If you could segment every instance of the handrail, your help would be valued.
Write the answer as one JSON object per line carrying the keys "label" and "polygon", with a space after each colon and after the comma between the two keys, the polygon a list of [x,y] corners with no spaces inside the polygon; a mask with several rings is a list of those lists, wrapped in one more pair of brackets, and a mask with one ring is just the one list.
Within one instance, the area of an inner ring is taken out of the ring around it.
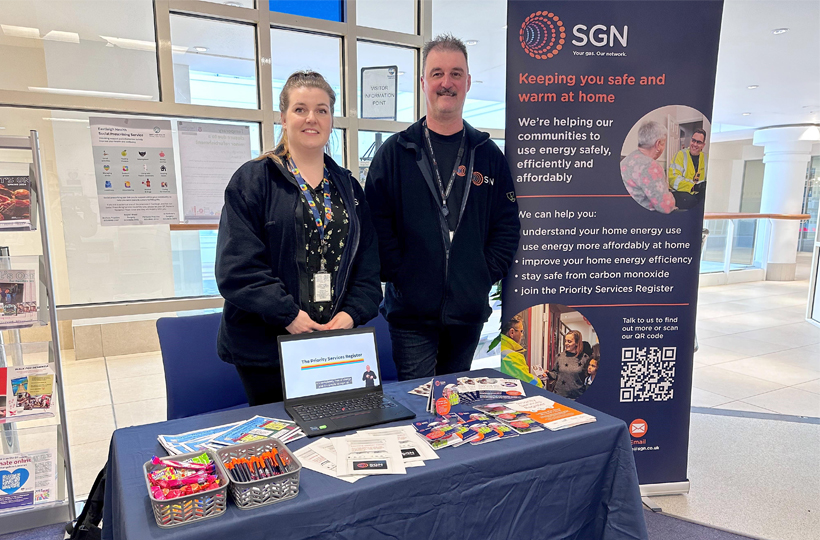
{"label": "handrail", "polygon": [[210,230],[218,230],[218,224],[214,223],[205,223],[201,224],[188,223],[184,224],[170,224],[170,231],[187,231]]}
{"label": "handrail", "polygon": [[737,219],[754,219],[759,218],[781,220],[796,220],[800,221],[807,220],[812,217],[808,214],[773,214],[751,213],[739,213],[717,212],[715,213],[704,213],[704,220]]}

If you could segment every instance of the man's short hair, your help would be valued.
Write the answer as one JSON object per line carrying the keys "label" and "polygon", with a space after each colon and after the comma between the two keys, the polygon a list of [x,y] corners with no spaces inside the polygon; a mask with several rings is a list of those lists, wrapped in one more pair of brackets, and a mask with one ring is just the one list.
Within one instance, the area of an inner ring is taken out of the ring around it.
{"label": "man's short hair", "polygon": [[460,52],[464,55],[466,64],[469,56],[468,55],[466,46],[462,40],[450,34],[441,34],[434,39],[424,44],[422,51],[422,74],[426,73],[426,61],[429,53],[433,50],[438,49],[447,51]]}
{"label": "man's short hair", "polygon": [[518,314],[502,324],[502,334],[507,335],[510,329],[514,328],[519,324],[523,324],[523,318],[521,314]]}
{"label": "man's short hair", "polygon": [[638,147],[647,149],[653,147],[657,141],[667,136],[667,128],[659,123],[654,121],[648,121],[641,125],[638,132]]}
{"label": "man's short hair", "polygon": [[692,137],[693,136],[696,134],[702,134],[705,142],[705,141],[707,137],[706,131],[702,129],[696,129],[693,133]]}

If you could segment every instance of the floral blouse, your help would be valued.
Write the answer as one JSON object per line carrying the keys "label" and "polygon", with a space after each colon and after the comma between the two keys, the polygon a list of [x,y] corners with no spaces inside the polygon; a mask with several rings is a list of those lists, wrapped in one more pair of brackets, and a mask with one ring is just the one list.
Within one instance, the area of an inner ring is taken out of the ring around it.
{"label": "floral blouse", "polygon": [[640,150],[636,150],[623,159],[620,166],[622,179],[627,190],[634,200],[649,210],[667,214],[673,211],[676,205],[674,197],[670,191],[665,172],[658,162],[643,154]]}

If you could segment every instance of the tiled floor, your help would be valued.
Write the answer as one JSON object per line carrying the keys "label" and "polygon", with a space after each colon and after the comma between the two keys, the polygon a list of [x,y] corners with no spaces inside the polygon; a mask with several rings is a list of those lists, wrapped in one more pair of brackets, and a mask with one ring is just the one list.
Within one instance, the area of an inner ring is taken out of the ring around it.
{"label": "tiled floor", "polygon": [[[699,292],[697,329],[700,349],[695,356],[689,472],[692,491],[687,495],[654,498],[667,513],[764,538],[779,539],[820,538],[820,419],[820,329],[805,321],[808,279],[791,282],[761,282],[703,288]],[[69,431],[77,497],[84,497],[107,457],[108,445],[113,429],[165,420],[165,394],[162,364],[160,354],[139,354],[75,361],[72,351],[66,351],[64,362]],[[801,275],[805,278],[808,259],[801,259]],[[489,367],[498,360],[482,359],[480,367]]]}

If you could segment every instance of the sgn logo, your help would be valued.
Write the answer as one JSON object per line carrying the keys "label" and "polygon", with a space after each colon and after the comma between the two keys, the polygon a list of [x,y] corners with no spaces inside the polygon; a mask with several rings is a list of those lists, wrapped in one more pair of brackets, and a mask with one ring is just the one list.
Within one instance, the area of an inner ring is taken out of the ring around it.
{"label": "sgn logo", "polygon": [[[524,51],[530,56],[537,59],[551,59],[565,46],[566,38],[566,28],[558,16],[552,12],[546,11],[537,11],[528,16],[523,22],[519,32],[519,40]],[[608,26],[597,24],[590,27],[584,24],[578,24],[572,27],[572,33],[574,38],[570,43],[577,47],[583,47],[589,45],[596,47],[614,47],[618,44],[623,47],[627,47],[628,35],[628,25],[620,29],[613,25]],[[594,54],[588,51],[587,55]],[[584,54],[577,52],[573,54]]]}
{"label": "sgn logo", "polygon": [[546,59],[551,58],[561,50],[565,42],[566,34],[565,28],[559,17],[552,12],[544,11],[538,11],[533,13],[524,20],[519,33],[519,37],[522,48],[530,56],[537,59]]}

